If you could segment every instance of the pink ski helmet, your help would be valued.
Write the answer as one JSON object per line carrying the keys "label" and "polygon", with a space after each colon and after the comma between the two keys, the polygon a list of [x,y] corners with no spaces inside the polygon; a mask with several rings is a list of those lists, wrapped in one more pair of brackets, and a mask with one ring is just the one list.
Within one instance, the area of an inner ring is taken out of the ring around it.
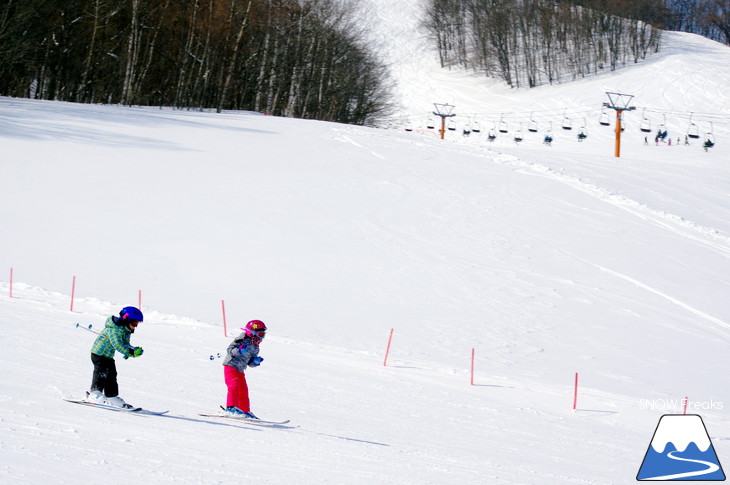
{"label": "pink ski helmet", "polygon": [[249,321],[243,329],[246,335],[250,337],[255,336],[261,338],[265,338],[265,333],[267,329],[265,323],[259,320],[253,320]]}

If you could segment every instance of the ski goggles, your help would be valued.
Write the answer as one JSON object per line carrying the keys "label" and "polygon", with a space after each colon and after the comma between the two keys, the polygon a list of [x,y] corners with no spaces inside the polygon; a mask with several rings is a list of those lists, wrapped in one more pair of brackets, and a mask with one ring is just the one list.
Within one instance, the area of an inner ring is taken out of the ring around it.
{"label": "ski goggles", "polygon": [[242,326],[241,330],[250,334],[257,337],[264,338],[266,334],[266,330],[265,328],[260,330],[251,329],[247,329],[243,327]]}

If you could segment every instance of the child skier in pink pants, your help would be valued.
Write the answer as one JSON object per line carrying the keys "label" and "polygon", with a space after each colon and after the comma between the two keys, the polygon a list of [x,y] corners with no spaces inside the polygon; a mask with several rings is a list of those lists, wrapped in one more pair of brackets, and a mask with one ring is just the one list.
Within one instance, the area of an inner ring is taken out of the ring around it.
{"label": "child skier in pink pants", "polygon": [[259,419],[250,411],[250,403],[245,371],[247,367],[257,367],[264,359],[258,356],[260,343],[265,336],[267,328],[261,320],[252,320],[245,325],[241,334],[233,340],[227,349],[227,354],[223,362],[225,382],[228,389],[226,411],[229,415],[255,419]]}

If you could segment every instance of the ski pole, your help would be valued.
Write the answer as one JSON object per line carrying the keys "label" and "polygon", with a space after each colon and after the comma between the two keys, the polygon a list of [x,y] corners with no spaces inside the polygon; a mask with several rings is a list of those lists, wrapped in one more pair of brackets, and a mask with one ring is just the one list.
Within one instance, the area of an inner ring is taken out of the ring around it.
{"label": "ski pole", "polygon": [[86,330],[90,332],[98,335],[100,333],[92,329],[92,324],[89,324],[88,327],[79,323],[76,323],[76,328],[80,328]]}

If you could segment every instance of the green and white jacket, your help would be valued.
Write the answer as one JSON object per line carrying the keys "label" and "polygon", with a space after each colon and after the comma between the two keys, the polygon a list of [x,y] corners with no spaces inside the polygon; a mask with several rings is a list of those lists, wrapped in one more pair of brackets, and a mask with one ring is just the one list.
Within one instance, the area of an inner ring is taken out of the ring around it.
{"label": "green and white jacket", "polygon": [[115,317],[111,316],[105,321],[105,326],[95,341],[91,349],[91,353],[110,358],[114,358],[115,351],[120,353],[124,356],[130,356],[135,348],[130,345],[130,339],[132,331],[128,327],[115,324]]}

